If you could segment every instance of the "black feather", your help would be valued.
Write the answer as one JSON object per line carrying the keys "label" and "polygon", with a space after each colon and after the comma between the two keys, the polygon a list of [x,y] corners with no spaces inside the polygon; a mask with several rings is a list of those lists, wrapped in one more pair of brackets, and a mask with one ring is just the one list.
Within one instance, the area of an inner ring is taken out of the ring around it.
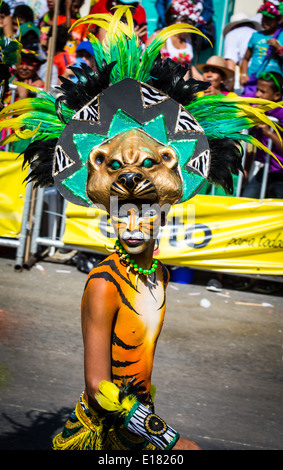
{"label": "black feather", "polygon": [[42,187],[46,187],[53,186],[54,182],[52,174],[53,162],[53,157],[55,152],[55,148],[58,141],[58,139],[51,139],[49,140],[37,140],[31,143],[26,149],[23,153],[24,159],[23,164],[23,168],[29,165],[31,170],[27,176],[24,181],[29,182],[33,182],[35,187],[39,186]]}
{"label": "black feather", "polygon": [[61,104],[63,103],[70,109],[77,111],[81,109],[85,105],[105,89],[109,87],[110,81],[110,74],[116,62],[108,64],[104,61],[101,68],[94,71],[86,64],[82,64],[81,68],[73,67],[69,67],[79,80],[75,83],[65,77],[59,76],[62,83],[60,86],[56,87],[61,93],[58,97],[55,103],[57,113],[60,120],[64,122],[61,110]]}
{"label": "black feather", "polygon": [[193,79],[183,80],[188,70],[188,66],[183,66],[169,59],[162,61],[160,55],[155,61],[151,70],[151,78],[148,83],[152,86],[165,93],[173,99],[184,106],[189,104],[196,99],[197,92],[198,93],[205,90],[211,85],[209,82],[199,81]]}
{"label": "black feather", "polygon": [[208,180],[211,184],[222,187],[226,194],[233,194],[233,181],[232,174],[238,174],[239,170],[243,172],[242,163],[242,148],[239,143],[231,140],[227,138],[228,139],[220,139],[210,140],[209,144],[211,152],[211,162]]}

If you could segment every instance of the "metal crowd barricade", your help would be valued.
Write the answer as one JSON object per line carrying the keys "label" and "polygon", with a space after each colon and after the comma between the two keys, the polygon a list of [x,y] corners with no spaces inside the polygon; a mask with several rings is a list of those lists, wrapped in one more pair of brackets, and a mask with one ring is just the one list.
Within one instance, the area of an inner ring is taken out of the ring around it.
{"label": "metal crowd barricade", "polygon": [[[265,198],[268,181],[268,177],[270,165],[270,160],[271,156],[267,152],[263,170],[263,175],[260,193],[259,199],[261,200]],[[240,197],[242,189],[243,175],[241,171],[239,174],[236,192],[236,197]],[[242,165],[244,169],[246,158],[247,149],[247,145],[245,142],[243,145],[243,152]],[[267,146],[270,151],[272,149],[272,145],[273,143],[271,139],[269,137]],[[274,118],[275,117],[269,116],[270,120],[276,123],[278,123],[278,119]],[[249,180],[253,175],[254,169],[254,163],[250,172],[250,176]]]}

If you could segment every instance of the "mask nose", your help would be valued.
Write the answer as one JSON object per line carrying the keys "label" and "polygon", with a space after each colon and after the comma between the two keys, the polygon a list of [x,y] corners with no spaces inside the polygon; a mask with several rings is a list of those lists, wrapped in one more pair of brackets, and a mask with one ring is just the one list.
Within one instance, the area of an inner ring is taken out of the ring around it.
{"label": "mask nose", "polygon": [[119,174],[118,182],[128,189],[128,190],[132,191],[139,182],[143,179],[143,175],[139,173],[124,173],[120,175]]}

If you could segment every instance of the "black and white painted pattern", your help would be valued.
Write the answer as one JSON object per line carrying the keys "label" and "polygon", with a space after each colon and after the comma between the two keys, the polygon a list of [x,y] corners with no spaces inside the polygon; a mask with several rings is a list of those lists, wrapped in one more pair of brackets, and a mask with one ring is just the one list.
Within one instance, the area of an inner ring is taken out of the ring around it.
{"label": "black and white painted pattern", "polygon": [[168,99],[169,99],[169,97],[158,90],[155,89],[151,87],[146,86],[145,84],[141,83],[141,91],[144,107],[147,108],[153,106],[162,102]]}
{"label": "black and white painted pattern", "polygon": [[192,159],[188,162],[187,166],[193,169],[198,173],[205,178],[207,178],[209,172],[210,164],[210,150],[206,150],[196,157]]}
{"label": "black and white painted pattern", "polygon": [[100,118],[99,113],[99,104],[97,96],[95,99],[90,102],[82,108],[74,115],[72,119],[82,121],[87,121],[98,122]]}
{"label": "black and white painted pattern", "polygon": [[193,116],[188,113],[185,109],[180,106],[179,116],[177,121],[176,132],[182,132],[186,131],[195,132],[199,132],[204,133],[203,129],[193,117]]}
{"label": "black and white painted pattern", "polygon": [[144,405],[140,404],[131,418],[127,426],[128,430],[143,437],[160,449],[166,449],[170,443],[178,433],[174,429],[169,426],[158,416],[150,412]]}
{"label": "black and white painted pattern", "polygon": [[71,166],[75,163],[64,151],[61,146],[57,145],[55,150],[55,154],[53,170],[53,176],[54,176],[60,173],[67,168]]}

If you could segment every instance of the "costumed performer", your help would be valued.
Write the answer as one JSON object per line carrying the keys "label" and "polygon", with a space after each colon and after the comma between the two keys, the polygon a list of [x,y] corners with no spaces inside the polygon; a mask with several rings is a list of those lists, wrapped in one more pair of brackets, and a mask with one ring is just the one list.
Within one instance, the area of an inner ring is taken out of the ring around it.
{"label": "costumed performer", "polygon": [[[82,299],[82,331],[84,346],[85,388],[63,430],[53,440],[53,449],[70,450],[105,449],[143,450],[200,449],[196,443],[183,437],[154,412],[154,390],[151,379],[156,344],[164,319],[166,300],[165,291],[169,278],[167,269],[158,261],[153,259],[153,249],[160,225],[165,223],[168,210],[172,204],[186,201],[195,195],[206,180],[220,185],[228,192],[233,191],[232,174],[241,168],[241,148],[238,141],[242,139],[260,146],[253,136],[241,132],[261,122],[267,123],[278,133],[276,126],[264,114],[276,105],[266,100],[256,100],[258,107],[250,106],[251,99],[228,97],[223,95],[196,97],[209,83],[183,79],[188,69],[169,60],[162,62],[158,53],[168,37],[181,31],[201,34],[197,29],[186,24],[174,25],[162,31],[144,52],[134,32],[134,23],[129,9],[119,6],[114,15],[99,14],[79,20],[77,24],[93,22],[107,30],[106,41],[102,44],[93,36],[89,37],[94,49],[97,67],[95,72],[86,65],[72,69],[79,79],[76,84],[63,78],[58,99],[40,90],[36,90],[42,97],[23,100],[8,107],[0,113],[0,129],[8,125],[15,131],[11,139],[32,138],[23,158],[32,167],[28,179],[41,186],[55,185],[66,199],[76,204],[103,208],[109,213],[118,238],[112,254],[99,264],[89,273]],[[120,20],[125,14],[126,22]]]}

